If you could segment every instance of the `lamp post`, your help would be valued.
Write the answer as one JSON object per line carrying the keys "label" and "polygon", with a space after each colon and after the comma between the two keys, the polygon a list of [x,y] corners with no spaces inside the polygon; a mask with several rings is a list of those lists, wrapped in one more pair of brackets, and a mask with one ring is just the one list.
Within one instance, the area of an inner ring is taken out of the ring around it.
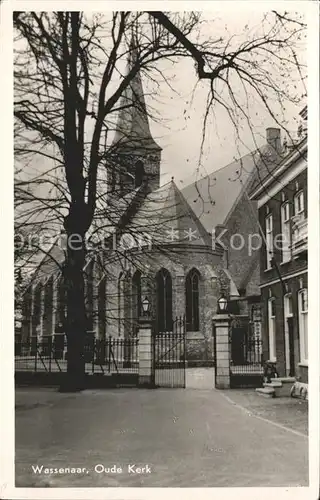
{"label": "lamp post", "polygon": [[223,293],[219,299],[218,298],[218,303],[217,314],[225,314],[227,313],[227,309],[228,303],[227,298],[226,298]]}
{"label": "lamp post", "polygon": [[138,346],[139,352],[139,386],[151,388],[155,387],[154,353],[154,342],[152,330],[151,305],[149,298],[145,296],[141,303],[141,316],[139,322],[139,342]]}
{"label": "lamp post", "polygon": [[229,389],[231,384],[231,374],[230,370],[231,360],[231,346],[230,337],[232,317],[228,311],[228,300],[225,294],[223,292],[217,302],[217,313],[213,318],[213,327],[215,366],[215,387],[218,389]]}

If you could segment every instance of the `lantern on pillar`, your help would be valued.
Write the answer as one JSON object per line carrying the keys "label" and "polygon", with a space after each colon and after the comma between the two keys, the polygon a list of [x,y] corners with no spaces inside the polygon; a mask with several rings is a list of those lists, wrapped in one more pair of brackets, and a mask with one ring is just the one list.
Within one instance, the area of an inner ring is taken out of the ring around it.
{"label": "lantern on pillar", "polygon": [[225,314],[227,313],[227,309],[228,303],[227,298],[226,298],[223,293],[220,298],[218,300],[218,308],[217,313],[220,314]]}

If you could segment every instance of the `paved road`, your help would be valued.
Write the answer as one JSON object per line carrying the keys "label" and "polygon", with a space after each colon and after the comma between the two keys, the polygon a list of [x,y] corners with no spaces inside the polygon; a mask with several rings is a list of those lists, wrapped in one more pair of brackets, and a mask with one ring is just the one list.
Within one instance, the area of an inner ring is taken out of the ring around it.
{"label": "paved road", "polygon": [[[306,486],[308,473],[307,438],[271,424],[248,414],[232,404],[218,391],[167,389],[150,390],[126,389],[99,391],[87,391],[81,394],[71,395],[45,390],[18,389],[16,399],[16,486],[112,487],[121,486],[172,487],[275,486]],[[31,465],[49,467],[77,467],[86,469],[80,474],[62,474],[56,475],[34,474]],[[113,465],[123,469],[122,473],[98,473],[93,470],[99,463],[107,468]],[[143,474],[128,472],[128,465],[150,466]]]}

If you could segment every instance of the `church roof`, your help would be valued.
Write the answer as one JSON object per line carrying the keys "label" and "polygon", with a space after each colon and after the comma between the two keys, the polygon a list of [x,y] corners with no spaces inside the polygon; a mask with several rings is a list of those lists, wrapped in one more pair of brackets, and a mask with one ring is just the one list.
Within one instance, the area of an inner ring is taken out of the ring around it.
{"label": "church roof", "polygon": [[182,193],[207,231],[210,232],[219,225],[224,225],[235,204],[243,192],[244,186],[248,188],[254,182],[259,183],[259,173],[262,168],[268,168],[269,163],[274,162],[276,154],[274,148],[270,144],[266,144],[261,148],[247,154],[224,167],[190,184],[182,189]]}
{"label": "church roof", "polygon": [[173,180],[147,195],[130,219],[127,226],[132,235],[144,238],[145,243],[152,243],[153,246],[173,244],[204,245],[210,245],[210,237]]}
{"label": "church roof", "polygon": [[[139,69],[124,91],[120,99],[115,135],[112,144],[114,146],[121,144],[128,148],[139,147],[152,150],[161,150],[161,148],[154,140],[151,134],[150,129],[141,76],[140,69]],[[132,40],[129,49],[129,53],[127,67],[127,75],[138,63],[138,51]]]}

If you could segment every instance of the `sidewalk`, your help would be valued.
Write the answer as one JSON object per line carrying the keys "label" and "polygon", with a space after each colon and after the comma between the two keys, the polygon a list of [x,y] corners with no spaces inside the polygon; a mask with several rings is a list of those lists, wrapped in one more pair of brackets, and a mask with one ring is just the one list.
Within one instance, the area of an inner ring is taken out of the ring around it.
{"label": "sidewalk", "polygon": [[228,391],[221,391],[224,396],[236,405],[242,407],[250,413],[270,421],[299,432],[308,436],[308,401],[288,397],[270,398],[265,398],[257,394],[254,389],[233,389]]}
{"label": "sidewalk", "polygon": [[16,388],[15,395],[15,411],[19,413],[26,410],[36,409],[42,407],[49,408],[56,404],[68,399],[73,399],[80,395],[80,393],[60,393],[57,388],[44,387],[42,388],[38,387],[30,388]]}
{"label": "sidewalk", "polygon": [[[296,401],[256,400],[254,391],[230,391],[170,389],[145,390],[140,389],[89,390],[76,394],[62,394],[52,390],[16,389],[15,436],[15,477],[17,486],[32,487],[142,487],[185,487],[306,486],[308,482],[308,441],[305,434],[293,435],[288,422],[286,427],[273,424],[267,419],[255,418],[243,406],[247,397],[248,407],[263,415],[271,408],[279,419],[279,413],[292,417],[291,426],[295,425],[293,419],[295,412],[285,408],[292,404],[297,410],[303,408],[305,420],[307,407]],[[128,469],[131,464],[144,468],[149,467],[148,473],[133,473]],[[114,466],[119,467],[121,473],[114,474],[108,470]],[[69,473],[68,467],[81,469],[79,473]],[[231,402],[228,398],[237,399],[237,404]]]}

